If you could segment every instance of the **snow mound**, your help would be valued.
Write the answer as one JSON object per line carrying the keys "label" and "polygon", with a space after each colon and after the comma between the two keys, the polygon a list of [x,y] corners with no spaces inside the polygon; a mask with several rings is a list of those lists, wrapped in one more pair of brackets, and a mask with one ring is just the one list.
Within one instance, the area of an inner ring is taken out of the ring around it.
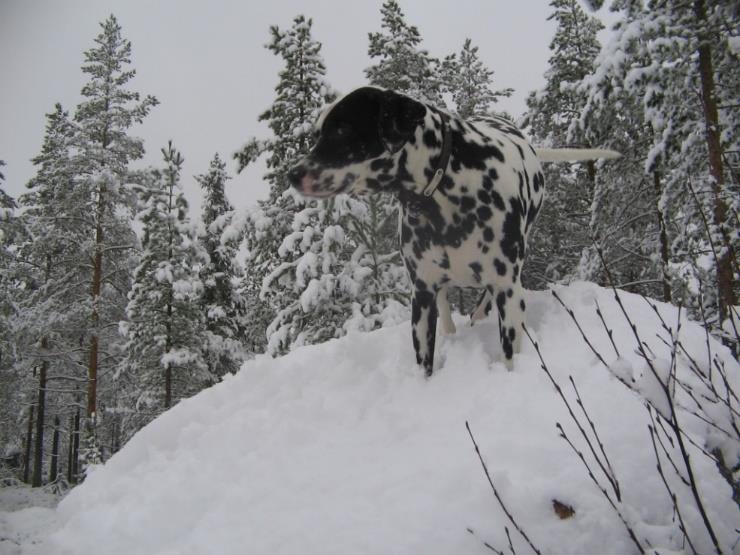
{"label": "snow mound", "polygon": [[[577,441],[577,431],[541,366],[533,347],[526,337],[512,373],[502,365],[496,317],[471,327],[458,317],[458,335],[438,338],[435,375],[427,381],[415,365],[408,323],[370,333],[357,333],[317,346],[302,347],[279,359],[263,357],[246,363],[238,374],[182,403],[151,423],[61,502],[54,517],[54,530],[28,552],[91,554],[295,554],[415,554],[490,553],[483,540],[502,550],[508,545],[503,527],[508,525],[519,551],[528,552],[495,501],[464,425],[468,420],[497,487],[511,512],[542,552],[570,554],[621,554],[635,552],[620,522],[555,427],[557,421]],[[527,326],[538,342],[548,366],[568,397],[573,397],[567,376],[572,376],[603,441],[639,531],[666,549],[680,549],[671,507],[655,468],[644,405],[598,362],[563,309],[549,292],[528,292]],[[597,349],[609,360],[617,360],[594,309],[597,300],[626,362],[631,368],[642,368],[629,327],[620,314],[612,292],[588,283],[556,288],[561,299],[572,308]],[[708,461],[696,451],[693,456],[703,495],[712,509],[718,535],[731,546],[739,518],[728,487]],[[657,337],[659,319],[643,299],[624,293],[622,299],[657,358],[671,360],[670,351]],[[684,321],[680,340],[696,360],[706,360],[705,334],[698,326]],[[713,342],[737,385],[738,365],[722,347]],[[552,508],[555,499],[574,508],[574,516],[561,520]],[[658,309],[669,324],[676,323],[676,308],[660,304]],[[714,551],[696,527],[699,552]],[[707,432],[697,420],[688,427],[699,437]],[[700,526],[697,514],[684,514],[689,527]],[[682,357],[678,372],[686,371]]]}

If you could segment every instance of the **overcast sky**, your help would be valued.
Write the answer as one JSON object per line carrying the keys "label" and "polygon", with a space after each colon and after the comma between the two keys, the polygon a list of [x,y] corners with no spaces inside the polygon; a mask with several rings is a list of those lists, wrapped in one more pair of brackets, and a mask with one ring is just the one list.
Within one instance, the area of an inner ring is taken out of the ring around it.
{"label": "overcast sky", "polygon": [[[322,42],[328,81],[343,93],[366,83],[363,71],[371,62],[367,57],[368,33],[380,30],[382,0],[278,0],[254,2],[249,0],[125,0],[0,0],[0,158],[6,161],[4,190],[16,197],[35,171],[29,160],[40,152],[46,115],[57,101],[73,114],[85,77],[81,71],[83,52],[91,47],[100,30],[99,23],[112,13],[119,19],[125,37],[132,42],[132,66],[138,73],[129,88],[158,98],[161,104],[131,133],[144,139],[147,152],[143,165],[161,164],[160,150],[171,138],[185,157],[183,184],[192,208],[199,210],[200,196],[193,175],[205,173],[215,152],[220,152],[233,176],[236,168],[230,156],[252,136],[267,137],[267,128],[256,119],[272,102],[281,60],[265,48],[270,24],[286,29],[298,13],[314,19],[314,38]],[[555,24],[545,20],[550,11],[547,0],[399,0],[408,22],[419,27],[425,49],[438,58],[460,50],[466,36],[480,47],[480,57],[494,73],[495,88],[513,87],[516,94],[498,105],[517,117],[524,111],[526,93],[542,85]],[[267,192],[260,178],[263,167],[245,171],[228,183],[227,194],[237,207],[245,206]]]}

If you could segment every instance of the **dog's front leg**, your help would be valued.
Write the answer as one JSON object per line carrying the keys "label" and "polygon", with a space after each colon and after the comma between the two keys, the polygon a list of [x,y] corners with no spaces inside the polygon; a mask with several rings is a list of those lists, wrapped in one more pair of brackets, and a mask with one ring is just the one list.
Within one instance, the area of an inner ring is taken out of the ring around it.
{"label": "dog's front leg", "polygon": [[439,317],[441,320],[441,324],[442,330],[445,335],[452,335],[456,333],[456,327],[452,318],[450,306],[448,299],[448,286],[444,285],[438,292],[436,301]]}
{"label": "dog's front leg", "polygon": [[412,303],[412,335],[413,343],[416,354],[417,363],[423,367],[427,376],[431,376],[433,371],[434,352],[435,346],[436,326],[438,314],[436,303],[436,294],[430,291],[417,289],[414,293]]}

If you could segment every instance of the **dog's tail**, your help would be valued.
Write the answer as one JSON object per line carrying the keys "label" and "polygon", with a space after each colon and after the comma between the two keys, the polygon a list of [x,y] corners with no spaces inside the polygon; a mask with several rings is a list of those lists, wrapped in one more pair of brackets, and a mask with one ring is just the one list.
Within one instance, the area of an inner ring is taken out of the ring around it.
{"label": "dog's tail", "polygon": [[541,162],[583,161],[601,159],[613,159],[621,157],[621,154],[617,151],[605,149],[577,149],[565,148],[561,149],[539,148],[535,148],[538,157]]}

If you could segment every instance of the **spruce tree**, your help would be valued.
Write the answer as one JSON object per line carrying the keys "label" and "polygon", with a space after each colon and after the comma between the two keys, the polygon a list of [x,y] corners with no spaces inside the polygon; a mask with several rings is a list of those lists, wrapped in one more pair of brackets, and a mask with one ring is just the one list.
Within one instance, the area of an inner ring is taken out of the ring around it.
{"label": "spruce tree", "polygon": [[441,81],[438,76],[439,61],[429,56],[427,51],[419,48],[422,39],[417,27],[408,24],[397,0],[386,0],[381,7],[382,20],[380,32],[369,33],[369,45],[368,54],[371,59],[379,59],[376,63],[365,70],[366,77],[371,84],[403,93],[439,106],[443,106]]}
{"label": "spruce tree", "polygon": [[[294,224],[300,227],[305,220],[296,220],[296,214],[306,206],[316,206],[315,200],[309,203],[289,189],[286,174],[298,160],[309,151],[313,141],[313,126],[322,107],[334,98],[325,80],[325,67],[320,55],[321,44],[313,39],[311,34],[312,20],[297,15],[290,29],[284,31],[275,26],[270,28],[271,40],[267,47],[283,60],[284,66],[279,75],[279,81],[275,89],[277,96],[271,107],[260,116],[260,120],[267,121],[273,136],[266,140],[253,139],[236,155],[240,171],[263,154],[267,155],[268,173],[264,176],[270,187],[269,200],[261,202],[247,214],[245,230],[246,245],[249,252],[243,289],[252,318],[246,334],[255,338],[253,347],[257,350],[265,349],[268,343],[264,331],[272,324],[271,331],[286,324],[285,309],[294,314],[300,292],[294,271],[302,252],[281,248],[284,238],[293,231]],[[292,340],[272,341],[270,349],[272,353],[285,352]]]}
{"label": "spruce tree", "polygon": [[130,435],[158,414],[166,410],[183,398],[190,396],[216,380],[209,372],[202,350],[204,340],[205,320],[201,306],[202,285],[197,274],[197,254],[194,241],[189,232],[188,207],[180,185],[180,176],[183,158],[170,142],[166,149],[162,149],[165,169],[152,171],[152,183],[141,191],[142,208],[136,217],[143,227],[142,251],[128,298],[125,321],[121,326],[126,342],[125,348],[126,356],[119,365],[120,380],[134,409],[126,424],[126,434]]}
{"label": "spruce tree", "polygon": [[225,194],[225,185],[229,177],[226,173],[226,166],[217,153],[210,164],[208,173],[195,177],[204,193],[202,216],[203,229],[199,238],[205,253],[205,259],[200,268],[200,279],[203,284],[201,302],[206,324],[206,340],[204,355],[211,374],[218,377],[236,370],[244,356],[243,338],[245,313],[243,300],[236,290],[235,284],[242,276],[237,264],[237,244],[234,238],[223,238],[225,229],[231,224],[233,209]]}
{"label": "spruce tree", "polygon": [[[14,318],[17,313],[17,299],[21,291],[17,280],[14,274],[17,268],[17,242],[21,240],[18,220],[15,211],[17,207],[16,201],[2,189],[4,175],[0,171],[0,444],[4,445],[5,456],[22,452],[21,430],[24,414],[19,414],[17,407],[22,406],[24,390],[23,375],[18,369],[19,355],[16,340]],[[6,164],[0,160],[0,168]]]}
{"label": "spruce tree", "polygon": [[[553,10],[548,19],[557,21],[556,33],[550,45],[549,67],[545,73],[546,84],[542,90],[531,93],[527,99],[527,112],[524,119],[524,125],[536,145],[558,147],[584,147],[593,146],[577,128],[573,132],[573,123],[577,121],[586,102],[585,95],[577,89],[581,81],[593,71],[595,58],[601,49],[596,34],[604,27],[599,21],[585,13],[576,0],[553,0],[549,3]],[[547,198],[528,244],[530,255],[524,268],[522,280],[527,287],[544,288],[548,282],[568,279],[578,274],[578,265],[584,250],[591,245],[590,231],[591,213],[596,177],[596,167],[592,162],[585,165],[549,164],[544,168]]]}
{"label": "spruce tree", "polygon": [[[0,220],[6,220],[10,219],[11,213],[17,206],[16,201],[0,187],[0,211]],[[6,179],[4,175],[0,170],[0,184]],[[0,160],[0,168],[6,165],[4,160]]]}
{"label": "spruce tree", "polygon": [[653,258],[662,262],[663,297],[670,293],[673,301],[692,308],[696,316],[707,313],[709,322],[718,331],[724,320],[726,338],[738,336],[727,317],[737,295],[736,235],[729,214],[737,211],[738,185],[732,168],[733,154],[737,149],[739,111],[733,101],[740,79],[737,58],[727,38],[738,33],[738,25],[732,8],[725,2],[697,0],[684,4],[648,2],[644,5],[621,0],[612,3],[612,9],[621,15],[612,40],[601,57],[599,71],[584,84],[590,98],[583,117],[599,117],[612,106],[619,106],[624,96],[639,99],[640,140],[634,141],[628,155],[641,165],[655,192],[657,219],[663,223]]}
{"label": "spruce tree", "polygon": [[79,255],[84,238],[84,213],[81,208],[80,190],[75,186],[74,143],[77,130],[62,107],[57,103],[53,112],[47,114],[47,125],[41,153],[32,160],[38,171],[26,186],[30,191],[19,199],[25,210],[22,215],[24,239],[18,246],[13,278],[20,283],[15,300],[17,306],[14,324],[15,346],[21,355],[16,368],[35,378],[33,386],[26,380],[24,394],[29,401],[33,398],[35,409],[35,425],[33,457],[33,485],[41,486],[44,456],[46,416],[71,412],[77,400],[73,393],[77,384],[84,379],[79,352],[79,338],[89,313],[83,308],[90,292],[83,286],[85,273],[84,262]]}
{"label": "spruce tree", "polygon": [[477,46],[472,46],[472,40],[467,38],[459,54],[453,54],[445,58],[442,64],[442,74],[444,78],[444,89],[451,94],[455,107],[456,112],[464,119],[491,115],[493,106],[501,97],[510,97],[514,89],[508,88],[496,91],[492,90],[492,81],[494,72],[485,66],[479,56]]}
{"label": "spruce tree", "polygon": [[[116,348],[117,337],[112,333],[112,324],[122,319],[125,302],[124,292],[128,290],[128,250],[136,243],[129,222],[122,214],[122,209],[131,207],[133,196],[127,185],[129,163],[141,158],[144,152],[142,140],[129,136],[130,127],[143,120],[157,101],[152,95],[141,99],[140,94],[125,87],[136,73],[130,68],[131,43],[122,37],[120,25],[112,15],[101,24],[102,31],[96,38],[94,47],[85,52],[85,63],[81,70],[90,78],[82,89],[83,101],[76,107],[75,120],[79,130],[76,137],[78,186],[85,197],[83,207],[88,215],[86,232],[90,239],[82,248],[82,254],[92,260],[88,279],[90,296],[86,304],[88,309],[87,336],[88,351],[87,428],[88,443],[94,441],[101,362],[113,366],[117,357]],[[97,458],[97,446],[91,445],[88,449],[92,459]]]}

